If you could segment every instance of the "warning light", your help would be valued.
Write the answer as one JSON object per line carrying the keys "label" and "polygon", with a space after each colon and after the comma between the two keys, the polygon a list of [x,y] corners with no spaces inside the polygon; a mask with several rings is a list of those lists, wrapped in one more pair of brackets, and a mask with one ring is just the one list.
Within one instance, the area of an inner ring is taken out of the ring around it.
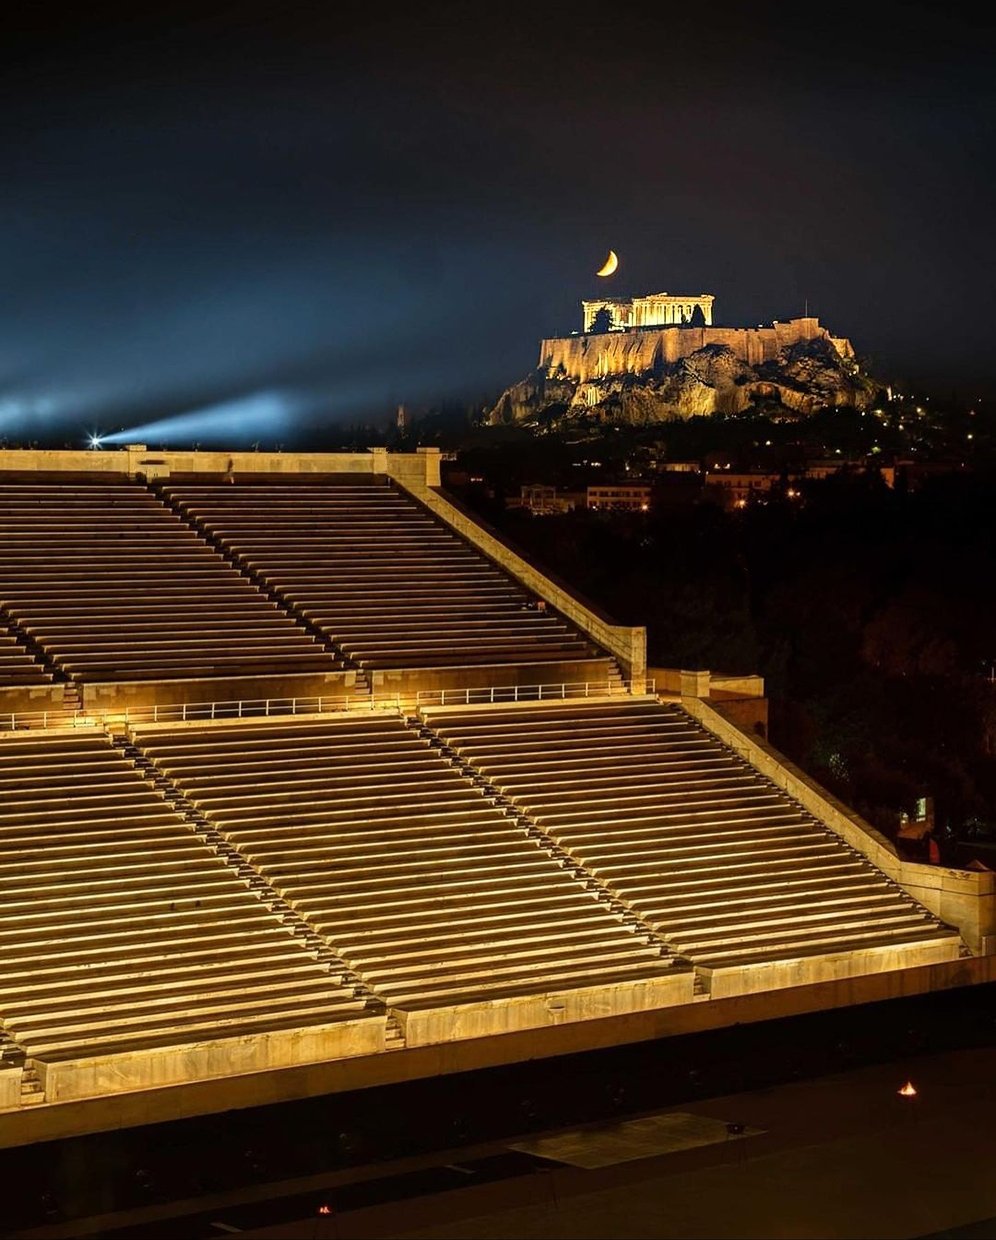
{"label": "warning light", "polygon": [[903,1097],[910,1098],[916,1097],[918,1092],[914,1085],[909,1080],[898,1090],[898,1094]]}

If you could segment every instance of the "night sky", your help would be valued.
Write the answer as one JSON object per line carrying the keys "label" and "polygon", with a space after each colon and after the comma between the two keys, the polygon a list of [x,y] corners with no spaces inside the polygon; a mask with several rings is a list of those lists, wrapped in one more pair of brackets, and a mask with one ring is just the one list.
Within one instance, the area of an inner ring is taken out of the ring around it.
{"label": "night sky", "polygon": [[[0,438],[81,443],[86,430],[141,432],[152,442],[295,442],[320,422],[383,418],[397,402],[484,401],[535,366],[538,339],[579,326],[579,298],[602,292],[714,292],[717,322],[745,326],[810,311],[852,342],[879,377],[937,392],[996,398],[993,127],[995,86],[992,31],[957,5],[411,5],[397,18],[384,6],[244,4],[151,9],[123,24],[88,6],[71,27],[46,25],[41,5],[7,27],[3,49],[0,334]],[[621,255],[620,273],[609,283],[593,276],[611,246]]]}

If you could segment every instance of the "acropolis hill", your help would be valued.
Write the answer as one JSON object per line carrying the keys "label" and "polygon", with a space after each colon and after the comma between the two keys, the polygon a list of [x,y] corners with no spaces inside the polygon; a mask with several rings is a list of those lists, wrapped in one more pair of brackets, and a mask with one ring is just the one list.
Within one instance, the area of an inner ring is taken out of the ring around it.
{"label": "acropolis hill", "polygon": [[713,296],[660,293],[627,300],[583,301],[584,332],[542,340],[538,369],[505,391],[491,413],[492,422],[514,422],[545,416],[592,414],[610,419],[638,423],[718,413],[739,414],[759,405],[787,416],[805,416],[825,407],[847,405],[862,408],[871,403],[878,385],[860,372],[850,340],[830,333],[816,317],[808,316],[751,328],[713,326]]}

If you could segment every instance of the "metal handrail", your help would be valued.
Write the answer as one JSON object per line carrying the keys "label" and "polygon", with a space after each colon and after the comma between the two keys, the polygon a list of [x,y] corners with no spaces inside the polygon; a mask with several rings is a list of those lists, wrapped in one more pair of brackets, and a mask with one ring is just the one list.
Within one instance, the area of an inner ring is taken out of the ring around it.
{"label": "metal handrail", "polygon": [[254,717],[268,717],[318,713],[333,713],[362,709],[401,712],[401,697],[396,694],[370,695],[319,696],[176,703],[102,710],[71,709],[36,712],[5,712],[0,715],[0,731],[18,731],[32,728],[98,726],[109,724],[130,724],[197,721]]}
{"label": "metal handrail", "polygon": [[93,726],[97,721],[78,710],[52,708],[54,709],[38,712],[0,712],[0,732],[20,730],[32,728]]}
{"label": "metal handrail", "polygon": [[[175,703],[117,709],[53,709],[37,712],[0,712],[0,733],[52,727],[83,727],[214,720],[253,717],[267,717],[360,710],[377,710],[401,713],[404,701],[412,701],[409,695],[374,693],[360,695],[316,696]],[[633,692],[634,681],[586,681],[423,690],[416,693],[416,707],[456,705],[495,704],[625,695]],[[655,694],[655,681],[648,679],[643,682],[643,693]]]}
{"label": "metal handrail", "polygon": [[642,692],[653,695],[655,691],[655,680],[647,679],[642,682],[624,681],[619,682],[599,681],[548,683],[532,685],[510,685],[424,690],[415,694],[418,708],[433,706],[513,703],[531,701],[561,700],[631,694],[635,683],[642,683]]}

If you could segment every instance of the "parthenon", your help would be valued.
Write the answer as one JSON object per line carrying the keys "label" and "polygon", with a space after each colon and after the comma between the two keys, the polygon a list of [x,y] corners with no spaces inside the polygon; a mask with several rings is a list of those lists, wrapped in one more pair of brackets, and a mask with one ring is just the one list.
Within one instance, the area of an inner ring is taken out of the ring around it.
{"label": "parthenon", "polygon": [[676,295],[662,292],[629,299],[584,300],[582,304],[584,313],[584,333],[591,332],[600,311],[606,311],[609,317],[609,330],[624,330],[630,328],[691,325],[696,307],[702,312],[702,325],[712,325],[712,308],[715,298],[712,294]]}

